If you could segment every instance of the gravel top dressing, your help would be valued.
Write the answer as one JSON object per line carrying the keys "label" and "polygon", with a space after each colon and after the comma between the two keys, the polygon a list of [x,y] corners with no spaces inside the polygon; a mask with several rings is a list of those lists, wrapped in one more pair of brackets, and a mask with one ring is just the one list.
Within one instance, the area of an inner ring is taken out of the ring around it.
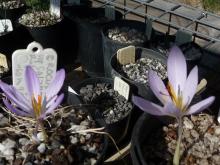
{"label": "gravel top dressing", "polygon": [[127,27],[116,27],[112,29],[109,29],[107,32],[108,39],[109,37],[112,40],[117,41],[121,43],[125,43],[129,44],[136,43],[142,43],[146,41],[146,37],[144,33],[142,32],[140,32],[135,29]]}
{"label": "gravel top dressing", "polygon": [[128,102],[123,96],[119,95],[117,91],[114,91],[111,85],[112,84],[102,83],[98,83],[95,85],[88,85],[80,89],[80,94],[85,102],[87,103],[91,103],[98,106],[99,109],[102,110],[102,115],[106,123],[109,124],[119,121],[128,115],[131,111],[133,107],[132,106],[131,102]]}
{"label": "gravel top dressing", "polygon": [[160,77],[164,80],[167,76],[166,66],[163,64],[158,60],[151,58],[141,58],[137,60],[136,63],[132,63],[125,65],[123,65],[120,72],[123,74],[128,78],[136,82],[141,83],[147,83],[148,85],[148,70],[150,69],[156,71],[159,76]]}
{"label": "gravel top dressing", "polygon": [[27,136],[31,136],[30,131],[28,135],[26,130],[33,131],[36,123],[32,119],[21,120],[16,116],[19,120],[15,120],[13,117],[9,122],[8,115],[1,113],[0,114],[0,165],[7,165],[11,164],[16,165],[24,164],[26,165],[30,164],[65,165],[69,164],[90,165],[94,165],[99,158],[103,150],[104,139],[102,135],[98,134],[90,133],[70,133],[72,132],[67,130],[71,128],[73,132],[92,128],[96,128],[101,127],[96,125],[94,120],[87,114],[83,111],[70,108],[69,109],[56,111],[53,118],[49,117],[47,122],[45,121],[44,125],[46,129],[48,136],[48,142],[46,143],[42,140],[43,136],[42,132],[37,132],[37,137],[40,141],[37,143],[31,142]]}
{"label": "gravel top dressing", "polygon": [[[208,114],[203,113],[205,114],[193,115],[190,117],[184,117],[183,124],[183,135],[180,153],[181,153],[181,160],[180,164],[183,165],[189,164],[200,165],[219,165],[220,161],[220,126],[214,117]],[[147,139],[145,144],[142,147],[144,155],[145,160],[151,165],[166,164],[172,164],[173,157],[176,146],[177,138],[177,128],[178,124],[175,122],[172,124],[167,125],[169,126],[164,126],[158,130],[154,130]]]}
{"label": "gravel top dressing", "polygon": [[0,2],[0,8],[3,9],[13,9],[18,8],[24,6],[24,5],[21,1],[17,0],[9,0],[11,1],[6,1]]}
{"label": "gravel top dressing", "polygon": [[61,18],[58,17],[54,15],[51,15],[49,11],[33,11],[30,13],[25,14],[20,18],[19,19],[19,23],[20,23],[29,27],[41,27],[50,26],[55,24],[61,21]]}

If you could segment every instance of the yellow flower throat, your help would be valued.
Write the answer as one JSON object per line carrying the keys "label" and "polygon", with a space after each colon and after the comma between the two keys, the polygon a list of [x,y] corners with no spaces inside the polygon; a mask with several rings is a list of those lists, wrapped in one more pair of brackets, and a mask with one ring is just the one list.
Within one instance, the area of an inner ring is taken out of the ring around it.
{"label": "yellow flower throat", "polygon": [[167,88],[168,92],[171,97],[171,98],[175,105],[178,109],[183,111],[185,108],[183,106],[183,102],[182,91],[181,93],[180,89],[178,89],[178,93],[177,96],[173,88],[169,82],[168,81]]}
{"label": "yellow flower throat", "polygon": [[32,105],[35,115],[37,118],[40,117],[42,108],[41,104],[42,106],[42,96],[40,95],[38,95],[37,101],[33,95],[32,98]]}

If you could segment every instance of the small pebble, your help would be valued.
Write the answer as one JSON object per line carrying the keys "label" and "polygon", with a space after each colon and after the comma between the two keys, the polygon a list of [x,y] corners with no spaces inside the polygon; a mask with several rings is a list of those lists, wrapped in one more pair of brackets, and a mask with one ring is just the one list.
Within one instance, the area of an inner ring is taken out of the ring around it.
{"label": "small pebble", "polygon": [[40,153],[44,153],[46,149],[46,144],[45,143],[41,143],[37,148]]}

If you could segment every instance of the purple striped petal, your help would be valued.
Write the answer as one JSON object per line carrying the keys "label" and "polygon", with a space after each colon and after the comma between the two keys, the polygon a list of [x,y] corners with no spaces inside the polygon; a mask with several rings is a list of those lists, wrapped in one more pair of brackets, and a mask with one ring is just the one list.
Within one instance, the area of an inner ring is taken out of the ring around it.
{"label": "purple striped petal", "polygon": [[207,98],[206,99],[199,102],[191,106],[186,113],[186,115],[190,115],[193,114],[198,113],[206,109],[207,108],[214,102],[215,98],[214,96],[211,96]]}
{"label": "purple striped petal", "polygon": [[155,71],[150,70],[149,73],[149,84],[151,89],[158,99],[164,104],[167,102],[171,102],[171,99],[169,94],[163,82],[160,77],[159,77]]}
{"label": "purple striped petal", "polygon": [[46,108],[48,108],[54,103],[58,96],[56,95],[52,97],[51,96],[50,100],[47,100]]}
{"label": "purple striped petal", "polygon": [[188,106],[191,102],[195,94],[198,84],[198,68],[196,65],[191,71],[186,81],[185,86],[183,92],[183,103],[184,107],[186,105],[187,108]]}
{"label": "purple striped petal", "polygon": [[22,103],[22,99],[21,101],[20,98],[14,96],[14,93],[18,93],[18,91],[12,91],[14,90],[12,86],[7,85],[7,84],[2,82],[1,80],[0,82],[0,86],[2,90],[8,99],[10,100],[18,107],[24,111],[29,112],[30,110],[30,109],[23,101]]}
{"label": "purple striped petal", "polygon": [[9,110],[13,113],[17,115],[22,116],[30,117],[32,115],[28,113],[20,110],[14,107],[5,99],[3,99],[3,102],[7,108]]}
{"label": "purple striped petal", "polygon": [[167,62],[167,67],[168,77],[169,81],[173,88],[177,96],[178,93],[178,90],[183,91],[183,90],[187,75],[187,71],[186,62],[185,58],[181,50],[176,46],[174,46],[170,51]]}
{"label": "purple striped petal", "polygon": [[57,72],[55,77],[46,90],[46,95],[48,100],[49,99],[54,96],[57,95],[57,94],[60,90],[64,82],[65,78],[65,71],[66,70],[62,69],[58,71]]}
{"label": "purple striped petal", "polygon": [[137,106],[142,110],[152,115],[154,115],[161,116],[166,115],[163,111],[163,107],[160,106],[146,100],[140,97],[134,96],[132,98],[133,103]]}
{"label": "purple striped petal", "polygon": [[27,109],[28,107],[31,112],[32,110],[32,106],[30,101],[28,100],[27,99],[27,98],[20,93],[17,89],[12,86],[12,91],[14,95],[19,101],[24,103],[27,107]]}
{"label": "purple striped petal", "polygon": [[57,98],[55,102],[53,102],[55,103],[51,105],[44,114],[42,114],[41,118],[45,118],[47,114],[53,113],[56,108],[60,105],[64,97],[64,94],[60,94]]}
{"label": "purple striped petal", "polygon": [[39,80],[37,76],[37,73],[33,70],[31,66],[26,66],[25,73],[25,80],[26,86],[30,96],[32,97],[34,94],[36,101],[38,96],[38,95],[42,94],[40,92],[40,84]]}

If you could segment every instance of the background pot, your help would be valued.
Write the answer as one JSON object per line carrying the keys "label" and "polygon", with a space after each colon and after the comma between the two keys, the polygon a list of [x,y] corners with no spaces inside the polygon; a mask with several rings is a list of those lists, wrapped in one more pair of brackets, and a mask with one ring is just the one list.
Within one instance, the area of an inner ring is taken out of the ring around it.
{"label": "background pot", "polygon": [[9,19],[13,22],[17,20],[19,19],[17,18],[20,18],[22,14],[24,14],[26,10],[26,6],[25,5],[18,8],[10,9],[6,9],[6,10],[4,9],[0,9],[0,18],[3,19]]}
{"label": "background pot", "polygon": [[74,24],[68,19],[63,18],[60,22],[58,22],[55,24],[50,26],[38,27],[33,27],[23,26],[28,30],[30,35],[32,39],[32,41],[36,41],[40,43],[44,48],[52,48],[57,51],[58,57],[58,68],[65,68],[68,63],[73,64],[75,59],[76,59],[76,51],[75,28]]}
{"label": "background pot", "polygon": [[136,42],[131,44],[129,43],[124,43],[110,39],[108,36],[108,30],[111,29],[118,27],[118,28],[127,27],[130,29],[134,29],[138,31],[139,32],[143,32],[141,33],[145,34],[146,28],[146,24],[142,22],[131,20],[120,20],[118,21],[113,21],[105,25],[102,30],[103,51],[104,61],[105,76],[110,77],[111,77],[111,67],[109,66],[109,62],[112,56],[116,53],[118,49],[129,46],[130,45],[143,47],[147,47],[147,40],[149,36],[146,36],[146,39],[142,42]]}
{"label": "background pot", "polygon": [[143,114],[138,120],[133,130],[131,142],[131,148],[130,152],[132,160],[132,163],[135,165],[147,165],[147,163],[144,158],[144,156],[142,152],[141,147],[144,143],[147,137],[150,136],[151,132],[155,130],[160,127],[161,127],[161,123],[155,118],[154,118],[146,113],[143,113]]}
{"label": "background pot", "polygon": [[[136,82],[126,77],[121,73],[119,71],[121,67],[121,65],[118,61],[117,58],[117,54],[114,54],[111,59],[110,62],[112,73],[111,72],[113,79],[116,75],[117,76],[121,78],[129,84],[132,92],[133,94],[138,95],[150,100],[154,99],[155,97],[151,90],[149,88],[147,84]],[[136,47],[135,50],[136,51],[135,55],[135,59],[137,60],[144,57],[149,57],[154,59],[161,60],[159,61],[165,65],[166,65],[166,57],[163,55],[153,50],[144,48]]]}
{"label": "background pot", "polygon": [[[128,128],[129,127],[131,114],[133,110],[131,110],[131,111],[129,114],[119,121],[114,123],[108,124],[106,124],[107,131],[111,134],[117,143],[118,143],[123,140],[124,137],[126,136]],[[94,85],[98,83],[107,83],[112,85],[113,88],[113,79],[98,77],[100,78],[92,78],[86,79],[79,83],[80,84],[73,85],[75,84],[70,84],[70,85],[77,93],[81,93],[79,92],[81,88],[86,86],[87,85],[92,84]],[[85,103],[81,97],[80,98],[73,94],[69,93],[71,96],[71,100],[68,100],[71,104],[76,105],[82,103],[82,104]],[[90,106],[89,110],[89,112],[91,108],[96,109],[97,109],[93,115],[96,119],[98,121],[103,121],[102,114],[101,116],[100,110],[94,107],[94,108]]]}
{"label": "background pot", "polygon": [[[78,52],[79,58],[81,62],[83,68],[89,76],[95,77],[104,75],[104,65],[103,60],[104,62],[103,56],[102,49],[101,28],[104,24],[110,21],[110,20],[105,19],[105,9],[103,8],[87,8],[86,10],[82,8],[77,8],[75,9],[67,12],[64,14],[75,22],[77,26],[78,42],[79,43]],[[122,14],[120,12],[116,11],[116,20],[121,18]]]}

